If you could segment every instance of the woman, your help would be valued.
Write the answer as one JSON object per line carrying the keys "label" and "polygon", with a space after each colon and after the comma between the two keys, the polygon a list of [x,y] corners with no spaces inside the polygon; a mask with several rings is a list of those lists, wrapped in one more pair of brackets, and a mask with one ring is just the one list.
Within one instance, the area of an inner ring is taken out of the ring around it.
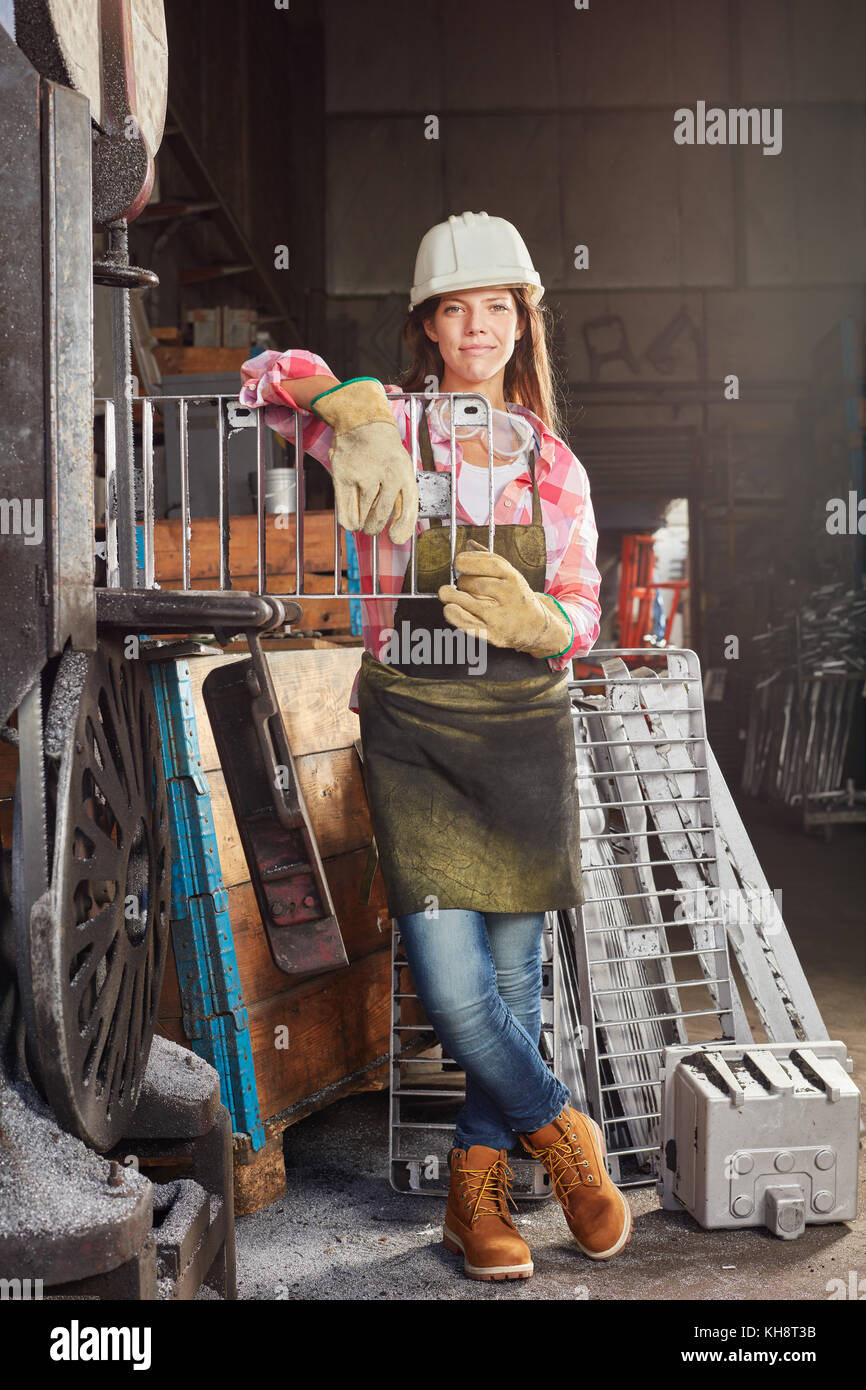
{"label": "woman", "polygon": [[[363,593],[372,591],[372,537],[380,535],[379,588],[397,595],[409,591],[410,540],[416,529],[417,592],[439,595],[364,602],[364,653],[349,705],[359,711],[367,795],[391,914],[397,920],[415,987],[440,1044],[466,1071],[466,1102],[457,1120],[443,1237],[446,1248],[463,1254],[465,1274],[481,1280],[530,1277],[532,1255],[511,1221],[508,1156],[515,1139],[547,1168],[574,1239],[591,1259],[611,1259],[631,1238],[631,1209],[606,1173],[601,1128],[570,1106],[570,1091],[540,1056],[541,941],[545,912],[582,903],[574,739],[566,666],[590,649],[599,632],[597,536],[585,470],[558,435],[539,278],[517,229],[505,220],[466,212],[428,230],[419,248],[404,340],[413,360],[398,391],[483,394],[491,408],[494,451],[494,551],[488,549],[487,430],[455,425],[458,539],[451,585],[449,530],[418,517],[418,489],[412,460],[408,400],[390,401],[381,383],[368,377],[340,383],[316,354],[264,352],[243,365],[242,404],[266,406],[265,422],[291,439],[294,406],[305,412],[304,447],[332,471],[338,521],[356,534]],[[428,470],[447,470],[451,424],[447,400],[420,410],[420,462]]]}

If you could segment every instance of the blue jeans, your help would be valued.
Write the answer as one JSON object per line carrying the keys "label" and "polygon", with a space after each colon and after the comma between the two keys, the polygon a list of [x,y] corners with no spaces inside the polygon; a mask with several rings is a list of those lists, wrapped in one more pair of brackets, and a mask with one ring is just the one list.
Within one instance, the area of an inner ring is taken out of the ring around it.
{"label": "blue jeans", "polygon": [[530,1133],[550,1123],[572,1099],[568,1087],[555,1076],[540,1053],[542,965],[540,952],[545,913],[513,914],[442,909],[431,918],[420,912],[396,918],[417,994],[446,1054],[457,1062],[466,1073],[466,1101],[457,1118],[454,1146],[467,1150],[472,1143],[524,1153],[515,1133]]}

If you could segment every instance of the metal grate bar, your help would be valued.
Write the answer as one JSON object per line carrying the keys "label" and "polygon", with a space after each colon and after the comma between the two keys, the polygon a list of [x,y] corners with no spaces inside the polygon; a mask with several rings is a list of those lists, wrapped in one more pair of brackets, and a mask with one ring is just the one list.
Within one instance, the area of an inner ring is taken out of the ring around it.
{"label": "metal grate bar", "polygon": [[228,449],[226,443],[226,430],[222,402],[217,400],[217,445],[218,449],[219,511],[218,517],[219,537],[219,586],[221,590],[231,590],[230,565],[230,515],[228,495],[230,482]]}
{"label": "metal grate bar", "polygon": [[[683,917],[671,922],[663,921],[656,923],[627,922],[596,928],[585,928],[586,935],[594,935],[607,934],[618,931],[637,931],[657,930],[661,927],[692,925],[706,926],[712,923],[720,924],[723,920],[718,917]],[[619,901],[611,897],[601,899],[588,899],[590,903]],[[714,948],[702,946],[696,949],[703,953]],[[720,945],[717,949],[726,951],[726,946]]]}
{"label": "metal grate bar", "polygon": [[[706,1010],[679,1011],[663,1014],[654,1014],[644,1017],[629,1018],[621,1020],[607,1019],[597,1020],[597,1026],[603,1028],[622,1028],[645,1023],[655,1023],[707,1016],[716,1016],[730,1011],[718,1008]],[[594,998],[598,996],[594,993]]]}
{"label": "metal grate bar", "polygon": [[142,470],[143,502],[143,537],[144,581],[145,587],[154,587],[154,519],[153,466],[153,406],[151,401],[145,397],[142,408]]}
{"label": "metal grate bar", "polygon": [[[594,964],[615,964],[624,963],[631,964],[637,961],[651,961],[690,957],[700,954],[724,953],[726,949],[722,946],[712,948],[705,948],[667,952],[656,952],[638,955],[611,957],[596,958]],[[648,930],[653,929],[650,923],[646,925]]]}
{"label": "metal grate bar", "polygon": [[[660,776],[695,773],[709,771],[707,766],[690,763],[681,767],[666,765],[664,770],[657,773],[633,774],[647,776]],[[611,782],[616,782],[620,774],[602,771],[600,772],[578,772],[578,780],[601,780]],[[656,742],[652,740],[639,741],[645,746],[657,746]],[[594,746],[603,746],[595,742]],[[705,801],[710,798],[700,798]],[[588,745],[580,745],[584,748]]]}
{"label": "metal grate bar", "polygon": [[[657,991],[658,990],[670,990],[670,982],[665,982],[658,984],[644,983],[632,986],[622,985],[615,989],[594,990],[595,998],[604,995],[620,995],[624,993]],[[677,990],[698,986],[705,987],[711,984],[721,984],[727,982],[727,975],[714,979],[702,979],[689,981],[675,980],[675,986]],[[643,959],[653,959],[648,957]]]}
{"label": "metal grate bar", "polygon": [[188,400],[182,397],[179,404],[179,421],[180,435],[179,454],[181,487],[182,565],[182,585],[184,592],[190,589],[190,535],[191,530],[190,519],[188,435]]}

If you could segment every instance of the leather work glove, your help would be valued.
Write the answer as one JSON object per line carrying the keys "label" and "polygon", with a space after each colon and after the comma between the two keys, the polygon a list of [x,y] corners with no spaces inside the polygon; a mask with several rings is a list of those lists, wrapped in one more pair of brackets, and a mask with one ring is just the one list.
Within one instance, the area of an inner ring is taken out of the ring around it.
{"label": "leather work glove", "polygon": [[345,529],[375,535],[380,533],[394,514],[388,537],[395,544],[403,544],[409,540],[415,528],[419,504],[416,477],[411,458],[403,444],[382,383],[372,379],[362,379],[337,386],[314,400],[310,409],[334,429],[334,442],[330,450],[337,519]]}
{"label": "leather work glove", "polygon": [[444,606],[444,619],[463,631],[485,639],[494,646],[512,648],[542,658],[562,652],[572,640],[571,624],[550,596],[533,591],[521,573],[502,556],[488,551],[476,541],[468,541],[468,548],[455,555],[455,570],[461,571],[457,586],[442,585],[437,593]]}

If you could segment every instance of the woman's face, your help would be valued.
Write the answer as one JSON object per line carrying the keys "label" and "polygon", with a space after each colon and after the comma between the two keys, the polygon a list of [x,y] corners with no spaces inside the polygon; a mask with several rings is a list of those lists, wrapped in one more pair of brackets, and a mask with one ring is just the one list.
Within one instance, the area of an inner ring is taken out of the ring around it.
{"label": "woman's face", "polygon": [[515,342],[523,333],[513,295],[508,287],[483,287],[443,295],[432,318],[425,321],[425,331],[440,349],[446,372],[463,380],[479,384],[488,381],[504,370],[514,351]]}

